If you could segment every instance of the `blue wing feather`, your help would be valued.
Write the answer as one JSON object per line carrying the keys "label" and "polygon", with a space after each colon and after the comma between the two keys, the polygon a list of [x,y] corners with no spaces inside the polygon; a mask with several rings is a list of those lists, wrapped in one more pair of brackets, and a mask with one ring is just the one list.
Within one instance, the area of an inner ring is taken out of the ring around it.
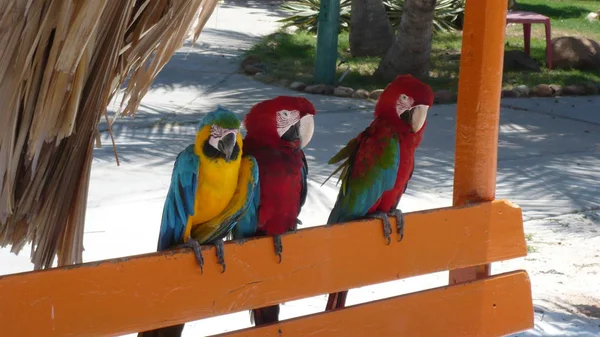
{"label": "blue wing feather", "polygon": [[[381,197],[385,191],[391,190],[395,184],[400,161],[400,148],[397,136],[394,136],[382,142],[365,141],[370,136],[367,129],[360,142],[356,145],[356,149],[349,154],[346,173],[342,172],[342,185],[335,204],[331,212],[327,224],[351,221],[365,216],[369,210]],[[361,160],[357,160],[357,155],[365,156],[364,154],[382,153],[381,149],[374,149],[373,146],[382,146],[386,148],[384,152],[391,156],[391,158],[384,158],[380,156],[371,155],[372,162],[366,163]],[[353,179],[352,174],[357,165],[361,165],[360,171],[363,172],[363,176],[358,179]]]}
{"label": "blue wing feather", "polygon": [[254,192],[251,197],[247,200],[248,202],[246,210],[233,229],[231,233],[231,238],[236,239],[241,239],[254,236],[258,226],[258,212],[260,205],[260,189],[258,165],[254,157],[247,155],[252,161],[254,163],[252,176],[253,176],[255,184],[254,188]]}
{"label": "blue wing feather", "polygon": [[199,164],[200,166],[199,158],[194,152],[194,145],[192,144],[179,154],[176,159],[171,179],[171,184],[164,205],[158,243],[158,250],[165,250],[178,244],[182,243],[184,233],[186,228],[188,216],[194,212],[194,203],[197,185]]}

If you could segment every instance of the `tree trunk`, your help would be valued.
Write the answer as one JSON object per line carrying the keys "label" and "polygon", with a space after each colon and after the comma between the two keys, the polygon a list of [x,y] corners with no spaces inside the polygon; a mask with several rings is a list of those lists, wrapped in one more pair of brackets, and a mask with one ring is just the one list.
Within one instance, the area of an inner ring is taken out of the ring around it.
{"label": "tree trunk", "polygon": [[392,81],[397,75],[404,74],[410,74],[423,80],[427,79],[429,70],[429,60],[431,48],[433,29],[433,22],[436,0],[405,0],[400,24],[396,38],[394,43],[380,63],[374,75],[386,80]]}
{"label": "tree trunk", "polygon": [[350,42],[351,54],[356,57],[367,56],[382,56],[388,51],[393,42],[393,31],[391,26],[382,0],[352,0],[351,5],[351,11],[350,34],[349,38]]}

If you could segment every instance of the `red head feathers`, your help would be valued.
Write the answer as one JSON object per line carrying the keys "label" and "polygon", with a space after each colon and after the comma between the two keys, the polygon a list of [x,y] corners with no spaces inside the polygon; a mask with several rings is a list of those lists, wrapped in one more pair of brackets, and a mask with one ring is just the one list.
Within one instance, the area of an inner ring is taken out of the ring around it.
{"label": "red head feathers", "polygon": [[298,148],[302,148],[307,145],[312,137],[314,130],[314,121],[313,117],[316,113],[315,107],[310,101],[303,97],[283,96],[278,97],[260,102],[253,106],[245,118],[244,123],[247,133],[246,138],[250,138],[263,144],[276,147],[283,146]]}
{"label": "red head feathers", "polygon": [[385,118],[404,128],[409,126],[412,132],[418,132],[424,125],[428,108],[433,104],[433,93],[432,88],[411,75],[399,75],[396,79],[387,86],[379,98],[375,108],[375,117]]}

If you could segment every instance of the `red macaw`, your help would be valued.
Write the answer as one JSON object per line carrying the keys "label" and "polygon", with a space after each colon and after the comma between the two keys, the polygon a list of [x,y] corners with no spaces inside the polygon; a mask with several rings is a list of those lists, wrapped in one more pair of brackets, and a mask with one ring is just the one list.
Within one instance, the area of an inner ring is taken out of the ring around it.
{"label": "red macaw", "polygon": [[[396,216],[399,241],[403,239],[404,221],[402,212],[396,208],[412,175],[414,167],[414,154],[423,137],[426,126],[426,117],[428,109],[433,103],[433,91],[429,86],[410,75],[400,75],[387,86],[379,98],[374,111],[375,120],[364,131],[354,138],[329,161],[330,165],[345,159],[332,175],[341,170],[340,179],[342,183],[335,205],[329,216],[328,224],[346,222],[366,217],[381,219],[384,226],[384,235],[390,245],[391,227],[388,216]],[[344,307],[347,291],[329,294],[327,310]]]}
{"label": "red macaw", "polygon": [[[314,117],[316,110],[311,102],[302,97],[281,96],[255,104],[246,116],[244,122],[247,132],[244,142],[243,150],[244,154],[254,157],[258,165],[260,198],[253,203],[232,231],[233,238],[237,239],[260,235],[274,236],[275,251],[281,263],[282,244],[280,235],[296,229],[299,222],[297,218],[306,199],[307,191],[307,178],[308,168],[303,149],[311,140],[314,130]],[[264,324],[278,321],[279,305],[252,310],[252,318],[256,325]]]}

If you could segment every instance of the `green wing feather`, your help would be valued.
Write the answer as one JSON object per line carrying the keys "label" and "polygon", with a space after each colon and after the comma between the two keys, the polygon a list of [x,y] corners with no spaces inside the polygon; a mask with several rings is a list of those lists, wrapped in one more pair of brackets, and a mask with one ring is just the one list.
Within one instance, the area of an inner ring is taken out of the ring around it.
{"label": "green wing feather", "polygon": [[321,186],[323,186],[330,178],[336,174],[341,171],[341,173],[336,184],[337,185],[342,180],[342,185],[341,190],[344,195],[346,191],[346,184],[347,180],[346,177],[348,173],[351,162],[352,154],[356,152],[358,148],[358,137],[357,137],[350,140],[345,147],[344,147],[329,160],[327,164],[334,164],[342,160],[344,160],[336,169],[330,176],[328,176]]}

